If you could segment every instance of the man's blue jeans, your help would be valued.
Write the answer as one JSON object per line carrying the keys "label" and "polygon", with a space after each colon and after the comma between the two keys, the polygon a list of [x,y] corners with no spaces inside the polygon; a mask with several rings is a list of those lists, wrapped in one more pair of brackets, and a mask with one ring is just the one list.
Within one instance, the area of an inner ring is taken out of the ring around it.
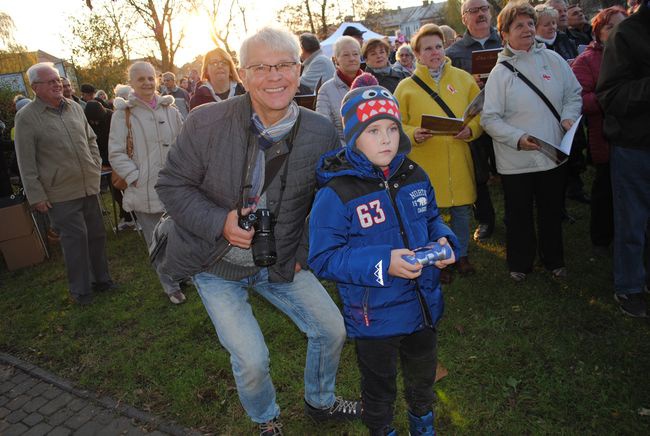
{"label": "man's blue jeans", "polygon": [[259,423],[267,422],[278,416],[280,411],[269,372],[269,353],[259,326],[252,312],[248,299],[249,288],[253,289],[289,317],[308,338],[307,352],[304,376],[306,402],[316,408],[328,408],[335,402],[335,380],[341,352],[346,336],[343,320],[339,310],[321,284],[311,272],[303,270],[295,275],[292,283],[269,283],[267,269],[265,268],[256,274],[239,281],[230,281],[208,273],[201,273],[194,276],[194,283],[213,323],[221,343],[231,355],[231,362],[240,400],[244,408],[253,421]]}
{"label": "man's blue jeans", "polygon": [[614,282],[615,292],[619,294],[629,294],[642,292],[646,283],[646,272],[644,264],[644,249],[646,241],[646,234],[650,217],[650,150],[636,149],[612,146],[610,165],[613,197],[614,227]]}

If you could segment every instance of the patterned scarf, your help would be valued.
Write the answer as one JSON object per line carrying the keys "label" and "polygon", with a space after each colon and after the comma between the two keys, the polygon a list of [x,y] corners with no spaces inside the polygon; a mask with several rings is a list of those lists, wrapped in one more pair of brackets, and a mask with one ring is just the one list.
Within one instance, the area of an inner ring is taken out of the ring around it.
{"label": "patterned scarf", "polygon": [[274,124],[266,128],[264,126],[258,115],[254,111],[251,118],[252,124],[252,128],[258,139],[258,144],[259,148],[256,155],[256,159],[250,183],[251,187],[246,202],[245,207],[252,207],[254,210],[259,204],[265,178],[265,155],[264,151],[269,148],[274,144],[282,140],[289,134],[295,123],[299,114],[299,107],[293,100],[288,108],[287,113],[284,117]]}
{"label": "patterned scarf", "polygon": [[299,111],[299,106],[292,100],[284,117],[269,127],[265,127],[257,114],[253,112],[252,117],[252,122],[259,139],[259,144],[262,149],[265,150],[275,143],[281,141],[290,132],[298,117]]}
{"label": "patterned scarf", "polygon": [[436,70],[429,68],[429,72],[433,80],[438,84],[440,80],[446,61],[447,60],[443,60],[438,69]]}

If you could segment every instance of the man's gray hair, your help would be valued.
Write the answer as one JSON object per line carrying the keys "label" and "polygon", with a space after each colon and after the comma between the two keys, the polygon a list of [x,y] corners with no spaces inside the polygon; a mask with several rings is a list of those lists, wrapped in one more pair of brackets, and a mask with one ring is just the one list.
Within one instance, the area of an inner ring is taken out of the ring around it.
{"label": "man's gray hair", "polygon": [[170,78],[175,81],[176,77],[174,73],[170,72],[166,72],[162,74],[162,79],[164,80],[168,78]]}
{"label": "man's gray hair", "polygon": [[[462,0],[460,11],[461,11],[461,15],[464,13],[467,8],[467,3],[472,0]],[[490,5],[489,1],[486,0],[487,5],[490,6]]]}
{"label": "man's gray hair", "polygon": [[242,43],[239,55],[242,69],[249,66],[249,53],[253,45],[258,45],[262,46],[268,50],[277,53],[286,53],[290,55],[295,62],[300,62],[300,48],[298,40],[296,36],[287,30],[269,27],[264,27],[256,33],[245,39]]}
{"label": "man's gray hair", "polygon": [[59,71],[52,62],[43,62],[32,65],[27,71],[27,74],[30,85],[32,85],[39,80],[40,76],[40,72],[46,70],[50,70],[55,71],[59,76]]}
{"label": "man's gray hair", "polygon": [[348,45],[352,45],[360,51],[361,51],[361,47],[358,41],[354,38],[350,36],[341,36],[333,45],[333,49],[334,57],[338,57],[343,48]]}

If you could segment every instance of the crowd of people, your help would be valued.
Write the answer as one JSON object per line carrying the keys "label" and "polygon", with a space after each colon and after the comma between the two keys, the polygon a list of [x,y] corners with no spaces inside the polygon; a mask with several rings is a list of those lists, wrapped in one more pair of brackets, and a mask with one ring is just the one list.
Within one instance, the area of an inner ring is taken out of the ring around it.
{"label": "crowd of people", "polygon": [[[154,65],[139,60],[128,67],[126,84],[116,86],[113,99],[90,84],[80,86],[81,98],[51,63],[34,64],[27,73],[35,98],[16,99],[15,142],[21,181],[32,209],[47,216],[60,238],[71,298],[80,305],[92,303],[94,293],[115,290],[106,255],[106,235],[98,199],[101,174],[112,174],[112,189],[120,204],[123,229],[136,220],[150,250],[152,266],[168,299],[176,305],[187,300],[180,286],[190,278],[230,359],[241,405],[263,436],[282,435],[280,411],[269,369],[269,351],[247,297],[252,289],[285,314],[308,338],[304,377],[305,414],[316,420],[360,419],[373,435],[392,435],[398,358],[403,372],[410,435],[434,435],[433,390],[436,368],[436,325],[443,312],[441,285],[482,269],[469,261],[470,242],[490,239],[497,224],[487,182],[498,174],[505,199],[506,266],[511,280],[521,283],[534,271],[536,255],[551,277],[562,280],[569,274],[562,233],[566,197],[591,204],[590,236],[595,252],[604,256],[613,245],[614,296],[625,315],[647,317],[644,290],[648,292],[647,236],[650,213],[650,44],[650,7],[647,0],[633,4],[630,11],[616,5],[599,11],[589,22],[578,5],[552,0],[534,7],[523,0],[508,2],[492,25],[492,8],[486,0],[463,0],[460,13],[467,31],[457,36],[449,26],[423,25],[409,41],[399,33],[396,47],[382,39],[363,40],[363,31],[349,25],[328,58],[313,34],[294,35],[283,29],[265,28],[245,38],[237,58],[219,47],[204,54],[202,67],[179,79],[172,71],[157,75]],[[345,336],[354,339],[361,376],[361,402],[335,395],[336,373]],[[460,119],[469,104],[483,97],[482,114],[464,121],[453,133],[423,128],[423,115]],[[497,62],[487,78],[472,73],[472,52],[498,48]],[[590,197],[584,192],[579,168],[587,155],[596,168]],[[436,246],[447,254],[428,263],[411,260],[415,248]],[[318,278],[336,281],[343,309],[336,306]],[[317,93],[315,111],[296,104],[296,94]],[[556,151],[568,131],[576,132],[570,154]],[[479,227],[470,229],[473,213]],[[445,209],[451,217],[448,225],[443,219]]]}

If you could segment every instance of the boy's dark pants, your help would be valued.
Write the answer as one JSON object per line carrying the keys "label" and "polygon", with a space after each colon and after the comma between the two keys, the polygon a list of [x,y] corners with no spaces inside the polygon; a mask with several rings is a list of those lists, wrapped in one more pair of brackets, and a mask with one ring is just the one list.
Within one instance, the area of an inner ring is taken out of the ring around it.
{"label": "boy's dark pants", "polygon": [[411,413],[417,416],[423,416],[432,410],[434,396],[433,387],[435,379],[437,359],[436,350],[436,329],[426,328],[412,334],[381,339],[356,339],[357,358],[361,374],[361,384],[363,408],[362,420],[369,429],[380,429],[390,425],[393,419],[394,405],[396,394],[397,357],[400,358],[404,383],[404,394]]}

